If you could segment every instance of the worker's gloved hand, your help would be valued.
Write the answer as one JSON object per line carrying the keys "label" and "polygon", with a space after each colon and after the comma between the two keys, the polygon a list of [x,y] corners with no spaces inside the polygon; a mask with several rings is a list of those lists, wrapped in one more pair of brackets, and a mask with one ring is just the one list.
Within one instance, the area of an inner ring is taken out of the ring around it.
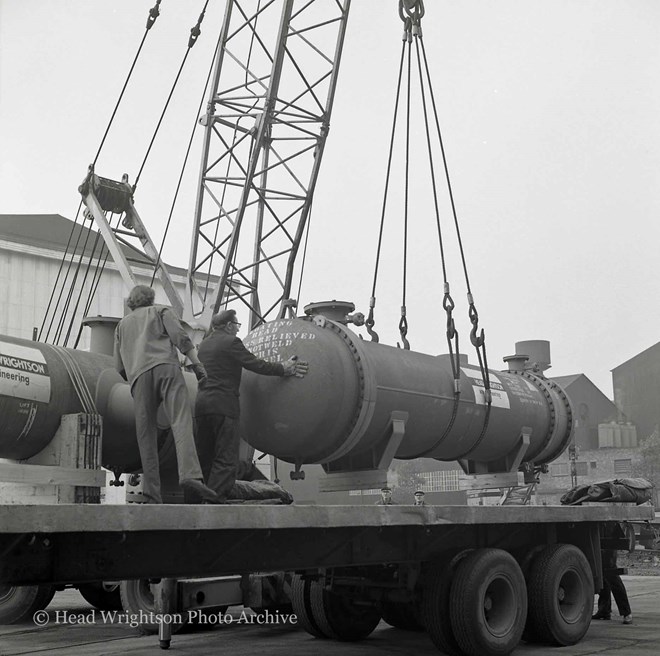
{"label": "worker's gloved hand", "polygon": [[293,356],[282,363],[284,368],[284,376],[294,376],[302,378],[308,371],[308,363],[304,361],[300,361],[297,356]]}
{"label": "worker's gloved hand", "polygon": [[196,377],[198,382],[198,386],[202,386],[206,383],[207,379],[207,373],[205,368],[203,364],[199,363],[197,364],[192,364],[191,366],[192,370]]}

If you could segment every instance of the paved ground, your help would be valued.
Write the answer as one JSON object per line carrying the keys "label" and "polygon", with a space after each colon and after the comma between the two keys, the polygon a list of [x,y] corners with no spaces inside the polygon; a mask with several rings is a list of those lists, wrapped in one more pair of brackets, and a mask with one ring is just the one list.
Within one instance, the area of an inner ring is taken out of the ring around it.
{"label": "paved ground", "polygon": [[[240,622],[241,608],[234,608],[234,623],[202,632],[175,635],[169,653],[201,656],[228,654],[235,656],[373,656],[414,654],[420,656],[438,654],[426,635],[394,629],[382,622],[370,638],[360,643],[343,643],[315,639],[294,625],[254,626]],[[33,623],[0,628],[0,656],[17,656],[27,654],[40,654],[58,656],[130,656],[163,653],[155,636],[140,637],[126,622],[106,622],[72,589],[57,594],[48,609],[49,625],[37,628]],[[621,625],[620,618],[608,622],[594,621],[584,640],[576,646],[561,648],[542,647],[523,644],[514,652],[517,656],[579,656],[610,654],[618,656],[657,656],[660,652],[660,577],[623,576],[629,594],[635,622],[630,626]],[[72,619],[94,623],[88,624],[72,623]]]}

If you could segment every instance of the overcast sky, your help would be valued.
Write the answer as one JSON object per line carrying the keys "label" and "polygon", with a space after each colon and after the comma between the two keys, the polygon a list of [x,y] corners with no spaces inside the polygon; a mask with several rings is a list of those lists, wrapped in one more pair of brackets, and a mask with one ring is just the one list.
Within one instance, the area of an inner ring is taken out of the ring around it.
{"label": "overcast sky", "polygon": [[[660,340],[660,298],[657,268],[660,239],[660,5],[656,0],[427,0],[424,29],[472,286],[492,368],[504,368],[501,358],[513,352],[516,340],[548,339],[554,363],[549,375],[586,374],[611,398],[611,369]],[[73,219],[79,200],[77,190],[95,153],[142,35],[151,0],[0,0],[0,213],[58,213]],[[401,34],[396,0],[353,0],[331,129],[316,194],[307,266],[300,304],[332,298],[351,300],[364,312],[368,310]],[[101,175],[136,174],[203,1],[165,0],[97,169]],[[138,190],[136,205],[155,239],[161,238],[180,162],[220,26],[224,1],[211,0],[198,45],[193,50],[177,97]],[[409,336],[413,349],[431,353],[447,352],[437,243],[419,225],[433,220],[430,208],[414,210],[408,296]],[[401,294],[399,258],[391,251],[377,295],[377,326],[385,342],[395,343]],[[165,252],[166,261],[186,266],[194,200],[182,199]],[[469,355],[469,327],[461,269],[449,271],[463,348]],[[399,244],[397,217],[392,217],[392,248]],[[416,173],[416,194],[421,197],[426,173]]]}

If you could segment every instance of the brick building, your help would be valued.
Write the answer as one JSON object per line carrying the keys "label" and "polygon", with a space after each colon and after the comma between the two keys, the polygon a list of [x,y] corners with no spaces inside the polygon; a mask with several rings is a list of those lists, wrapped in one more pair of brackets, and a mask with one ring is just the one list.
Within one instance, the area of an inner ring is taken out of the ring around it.
{"label": "brick building", "polygon": [[574,413],[575,431],[572,445],[574,449],[568,449],[549,466],[549,472],[542,476],[541,483],[537,489],[537,503],[558,504],[560,496],[575,484],[585,484],[617,478],[634,476],[641,459],[637,445],[636,429],[618,407],[610,400],[583,374],[576,375],[556,377],[552,379],[562,387],[571,401]]}
{"label": "brick building", "polygon": [[641,441],[650,435],[660,427],[660,404],[658,400],[660,396],[660,342],[614,368],[612,372],[614,395],[617,405],[631,422],[637,426],[638,435]]}

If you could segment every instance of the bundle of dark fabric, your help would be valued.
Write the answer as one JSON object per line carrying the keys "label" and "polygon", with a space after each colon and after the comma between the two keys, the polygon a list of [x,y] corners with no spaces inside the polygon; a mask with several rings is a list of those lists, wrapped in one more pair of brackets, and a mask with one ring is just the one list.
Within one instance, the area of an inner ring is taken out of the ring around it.
{"label": "bundle of dark fabric", "polygon": [[286,505],[293,503],[293,498],[291,494],[283,488],[275,483],[267,480],[244,481],[236,480],[228,496],[228,502],[252,502],[267,503],[267,502]]}
{"label": "bundle of dark fabric", "polygon": [[585,502],[632,502],[638,505],[651,501],[653,494],[653,484],[642,478],[624,478],[600,482],[592,484],[579,485],[572,488],[561,497],[560,501],[561,505],[579,505]]}

